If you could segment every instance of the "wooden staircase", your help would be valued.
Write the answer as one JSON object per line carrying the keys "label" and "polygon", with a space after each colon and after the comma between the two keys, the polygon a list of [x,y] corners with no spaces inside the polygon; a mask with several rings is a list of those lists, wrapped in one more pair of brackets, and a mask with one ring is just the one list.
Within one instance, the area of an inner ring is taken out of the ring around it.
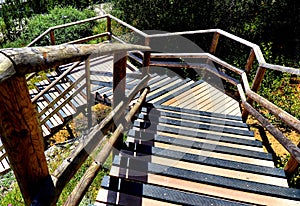
{"label": "wooden staircase", "polygon": [[[166,97],[153,100],[153,92],[148,95],[147,102],[133,121],[132,127],[127,134],[127,139],[119,154],[113,157],[112,167],[108,176],[104,177],[95,205],[235,205],[300,205],[300,190],[289,188],[286,179],[284,171],[274,167],[272,155],[263,151],[261,142],[255,139],[253,133],[238,115],[224,114],[228,109],[218,113],[188,109],[182,100],[182,108],[179,101],[176,107],[172,106],[166,106],[172,98],[180,96],[176,91],[171,94],[166,93],[158,95]],[[196,87],[204,83],[200,81],[189,84]],[[217,104],[213,99],[211,105]],[[179,88],[170,86],[169,89]],[[181,90],[181,94],[185,92]]]}

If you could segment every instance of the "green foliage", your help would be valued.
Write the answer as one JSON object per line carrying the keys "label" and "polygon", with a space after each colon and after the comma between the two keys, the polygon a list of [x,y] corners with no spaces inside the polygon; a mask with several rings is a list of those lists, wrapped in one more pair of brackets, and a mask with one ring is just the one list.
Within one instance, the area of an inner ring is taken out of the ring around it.
{"label": "green foliage", "polygon": [[[284,0],[280,1],[264,0],[246,0],[242,1],[232,0],[200,0],[196,1],[192,0],[181,1],[167,0],[151,0],[147,1],[131,0],[113,0],[115,10],[114,14],[126,22],[131,24],[142,30],[149,30],[151,29],[169,31],[178,31],[193,30],[215,28],[219,28],[259,44],[259,42],[274,42],[273,50],[277,54],[281,53],[291,59],[297,60],[300,53],[299,32],[300,34],[300,22],[299,1],[295,0]],[[223,53],[229,53],[228,50],[224,49]],[[228,45],[224,48],[229,49]]]}
{"label": "green foliage", "polygon": [[[41,34],[50,27],[63,24],[85,19],[95,16],[94,12],[90,10],[86,10],[80,11],[72,7],[66,7],[64,8],[56,7],[48,13],[50,14],[42,14],[36,15],[28,20],[28,24],[20,36],[18,40],[5,44],[4,47],[20,47],[25,46],[34,39]],[[61,29],[55,32],[56,44],[59,44],[84,37],[92,35],[93,31],[91,30],[95,23],[87,23],[83,24],[65,28],[66,29]],[[48,36],[42,40],[37,44],[42,45],[50,45],[50,40]]]}
{"label": "green foliage", "polygon": [[[77,1],[73,0],[72,1],[68,0],[69,1],[63,0],[64,1],[52,0],[43,0],[39,1],[31,0],[26,1],[12,0],[6,0],[4,4],[2,4],[1,13],[0,29],[3,36],[1,43],[7,43],[12,42],[19,39],[20,35],[23,31],[27,24],[29,19],[36,14],[44,14],[49,12],[53,10],[58,7],[67,7],[71,6],[77,9],[82,10],[86,8],[92,4],[92,0],[81,0]],[[69,20],[58,16],[55,17],[62,19],[61,20],[62,23],[65,19],[66,23]],[[17,44],[13,44],[16,45],[22,46],[25,44],[20,42]],[[89,14],[86,11],[83,12],[87,15]],[[41,21],[46,19],[40,18]],[[77,11],[74,15],[78,13]],[[70,15],[70,13],[67,14]],[[38,23],[41,24],[41,22]]]}

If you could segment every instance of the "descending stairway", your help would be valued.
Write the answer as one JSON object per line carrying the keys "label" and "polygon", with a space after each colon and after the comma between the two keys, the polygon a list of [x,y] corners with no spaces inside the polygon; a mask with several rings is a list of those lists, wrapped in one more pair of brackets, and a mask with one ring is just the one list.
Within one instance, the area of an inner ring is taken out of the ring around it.
{"label": "descending stairway", "polygon": [[[271,155],[263,151],[261,142],[254,139],[253,132],[249,130],[247,125],[243,123],[240,116],[202,111],[170,106],[147,103],[138,115],[127,135],[127,140],[119,154],[113,158],[113,163],[109,175],[104,177],[95,205],[209,205],[300,205],[300,190],[293,189],[288,187],[284,171],[275,167]],[[158,102],[165,104],[165,100]],[[151,99],[151,93],[147,98]]]}

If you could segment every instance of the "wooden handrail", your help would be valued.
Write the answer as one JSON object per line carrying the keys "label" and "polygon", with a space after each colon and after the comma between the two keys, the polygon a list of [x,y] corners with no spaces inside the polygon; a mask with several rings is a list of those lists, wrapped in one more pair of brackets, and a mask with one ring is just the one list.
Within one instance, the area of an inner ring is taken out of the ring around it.
{"label": "wooden handrail", "polygon": [[[71,95],[62,103],[52,111],[43,119],[40,121],[40,125],[42,125],[46,123],[46,121],[47,121],[55,114],[61,109],[75,97],[73,96],[75,96],[80,92],[86,87],[86,84],[84,84],[81,86]],[[38,114],[40,115],[43,113]],[[58,97],[57,100],[59,100]]]}
{"label": "wooden handrail", "polygon": [[48,110],[61,99],[69,92],[78,84],[84,79],[84,76],[83,75],[79,78],[73,83],[64,91],[56,97],[56,99],[50,102],[43,110],[39,112],[38,117],[39,118]]}
{"label": "wooden handrail", "polygon": [[65,71],[64,71],[62,75],[59,76],[56,80],[52,82],[45,88],[41,91],[35,96],[34,97],[32,100],[33,103],[37,103],[35,102],[47,92],[54,87],[57,83],[63,79],[73,70],[81,63],[83,62],[81,61],[79,61],[75,63],[69,68]]}
{"label": "wooden handrail", "polygon": [[0,83],[5,80],[16,74],[19,75],[24,75],[45,70],[69,63],[80,61],[86,58],[92,54],[98,55],[102,55],[111,54],[117,52],[136,50],[147,50],[151,49],[148,47],[137,45],[112,43],[103,43],[101,44],[92,44],[88,45],[84,44],[70,45],[62,45],[42,47],[34,47],[16,48],[4,49],[0,50]]}
{"label": "wooden handrail", "polygon": [[79,144],[70,156],[64,160],[62,164],[53,172],[52,177],[54,185],[55,191],[55,197],[48,201],[54,204],[57,200],[62,190],[69,181],[87,158],[91,152],[93,152],[97,145],[115,122],[115,121],[119,120],[120,116],[125,110],[128,106],[131,101],[136,95],[142,89],[146,87],[150,76],[146,75],[141,81],[138,85],[134,87],[123,101],[118,104],[115,108],[100,124],[95,126],[86,136],[84,141]]}
{"label": "wooden handrail", "polygon": [[53,31],[57,29],[65,28],[67,27],[76,25],[86,23],[92,21],[94,21],[100,19],[107,18],[108,15],[101,15],[103,16],[98,16],[90,18],[83,20],[78,21],[64,24],[56,26],[51,27],[49,28],[44,32],[32,41],[32,42],[27,45],[27,47],[31,47],[32,46],[41,39],[45,36],[49,34],[51,30],[52,31]]}
{"label": "wooden handrail", "polygon": [[87,190],[102,167],[107,158],[114,147],[115,144],[120,136],[131,121],[132,117],[136,114],[141,107],[145,99],[148,92],[149,92],[149,88],[145,88],[143,92],[141,94],[137,101],[131,109],[129,113],[125,116],[125,122],[118,125],[117,129],[115,131],[112,135],[108,140],[99,153],[95,158],[95,160],[92,164],[87,170],[79,182],[73,190],[64,204],[66,206],[74,206],[79,205]]}

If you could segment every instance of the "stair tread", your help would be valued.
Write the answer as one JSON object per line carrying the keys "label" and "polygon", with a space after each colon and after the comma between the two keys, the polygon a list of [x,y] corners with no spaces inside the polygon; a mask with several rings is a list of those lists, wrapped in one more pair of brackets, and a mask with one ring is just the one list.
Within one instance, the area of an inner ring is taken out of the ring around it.
{"label": "stair tread", "polygon": [[200,116],[190,115],[182,113],[178,113],[166,111],[161,111],[154,108],[148,113],[150,114],[139,114],[139,117],[144,119],[155,118],[156,116],[174,118],[186,120],[201,122],[213,124],[228,126],[244,128],[248,128],[248,125],[242,122],[232,121],[224,119],[211,118],[206,116]]}
{"label": "stair tread", "polygon": [[[218,142],[215,144],[199,142],[182,139],[170,137],[160,135],[156,135],[151,139],[146,139],[146,141],[152,141],[164,143],[166,144],[179,146],[189,148],[201,150],[206,151],[212,151],[221,153],[234,155],[238,156],[251,157],[249,158],[268,160],[272,161],[272,155],[268,153],[261,152],[245,149],[236,148],[227,146],[218,145]],[[143,137],[129,136],[134,138],[143,139]]]}
{"label": "stair tread", "polygon": [[[190,130],[180,129],[176,129],[170,128],[166,126],[161,126],[157,125],[156,130],[150,131],[150,129],[146,129],[149,134],[153,134],[157,132],[162,132],[166,133],[179,135],[201,139],[213,140],[214,141],[230,143],[237,144],[246,145],[256,147],[260,147],[263,145],[260,141],[252,139],[251,140],[247,139],[238,138],[234,137],[217,135],[209,134],[201,132],[195,132]],[[144,135],[147,132],[131,129],[129,132],[142,134]]]}
{"label": "stair tread", "polygon": [[285,178],[285,172],[281,169],[262,166],[245,163],[237,162],[230,160],[226,160],[200,155],[190,154],[183,152],[176,151],[167,149],[163,149],[146,145],[137,144],[129,143],[129,148],[124,149],[124,153],[129,152],[130,155],[133,150],[137,152],[142,155],[152,155],[167,158],[184,161],[193,163],[197,164],[201,164],[213,166],[223,168],[232,169],[238,171],[251,172],[255,174],[260,174],[272,176]]}
{"label": "stair tread", "polygon": [[[155,102],[155,104],[159,104],[158,105],[163,103],[179,95],[200,84],[203,83],[203,80],[200,80],[196,82],[191,83],[193,84],[187,85],[183,88],[182,88],[179,90],[174,89],[176,88],[175,86],[168,91],[168,93],[171,89],[173,93],[165,95],[161,95],[161,96],[158,101],[157,99]],[[186,84],[186,82],[187,84],[189,79],[186,79],[182,81],[182,85]],[[151,101],[146,100],[149,102]],[[178,86],[177,87],[178,89]]]}
{"label": "stair tread", "polygon": [[[162,202],[158,200],[153,199],[144,197],[140,197],[133,195],[128,194],[114,191],[102,188],[101,188],[96,198],[96,202],[92,205],[97,206],[117,205],[143,206],[161,206]],[[174,206],[179,204],[176,204],[164,202],[164,206]]]}
{"label": "stair tread", "polygon": [[[171,189],[149,184],[129,181],[125,179],[120,179],[118,180],[120,187],[118,190],[124,193],[133,195],[138,196],[150,198],[173,203],[177,204],[192,205],[209,205],[213,204],[220,205],[246,205],[239,203],[210,197],[198,194]],[[108,186],[113,177],[105,176],[102,181],[101,186],[106,189],[112,189]]]}
{"label": "stair tread", "polygon": [[[124,165],[128,167],[135,170],[145,172],[156,173],[177,178],[182,179],[216,185],[220,184],[224,187],[234,189],[266,195],[283,198],[287,198],[295,200],[300,200],[300,190],[292,188],[278,186],[262,183],[253,182],[245,180],[241,180],[233,178],[224,177],[217,175],[208,174],[200,172],[191,171],[191,170],[177,168],[138,160],[130,158],[125,157],[122,163],[120,156],[116,156],[114,160],[114,164],[117,163],[117,165]],[[130,160],[128,165],[127,159]]]}
{"label": "stair tread", "polygon": [[207,116],[211,117],[215,117],[220,118],[233,120],[242,121],[242,120],[241,116],[227,115],[218,113],[203,111],[189,109],[178,107],[168,106],[156,104],[153,104],[153,107],[157,109],[162,109],[166,110],[173,111],[190,114],[199,115]]}
{"label": "stair tread", "polygon": [[206,124],[199,122],[195,122],[187,121],[183,119],[173,119],[162,117],[158,117],[158,119],[151,118],[153,119],[149,120],[151,121],[139,118],[140,121],[136,121],[136,126],[138,126],[142,128],[146,128],[150,126],[151,125],[166,124],[170,125],[183,127],[197,129],[204,130],[208,130],[212,131],[221,132],[229,134],[233,134],[247,136],[254,137],[254,132],[249,130],[242,129],[236,128],[230,128],[220,125]]}
{"label": "stair tread", "polygon": [[[167,85],[167,87],[161,90],[157,91],[156,89],[154,94],[151,94],[151,93],[146,97],[146,101],[149,102],[153,101],[156,102],[156,103],[161,101],[161,99],[165,99],[167,97],[164,97],[165,95],[170,96],[170,95],[173,96],[173,94],[168,94],[171,92],[173,93],[175,90],[180,88],[184,85],[191,81],[190,79],[186,79],[184,80],[179,80],[173,84]],[[157,100],[158,99],[160,100]]]}
{"label": "stair tread", "polygon": [[[290,198],[290,191],[294,190],[294,189],[261,183],[255,183],[245,180],[240,180],[233,178],[223,177],[196,171],[192,171],[167,165],[163,165],[156,163],[151,163],[143,161],[134,157],[129,158],[117,156],[114,159],[112,168],[110,174],[112,176],[124,178],[128,179],[128,180],[164,186],[165,187],[178,188],[179,184],[181,190],[193,192],[218,197],[254,204],[275,205],[298,205],[297,201],[299,197],[295,197],[293,201],[285,198]],[[276,194],[279,190],[283,193]],[[267,188],[266,191],[263,189]]]}

